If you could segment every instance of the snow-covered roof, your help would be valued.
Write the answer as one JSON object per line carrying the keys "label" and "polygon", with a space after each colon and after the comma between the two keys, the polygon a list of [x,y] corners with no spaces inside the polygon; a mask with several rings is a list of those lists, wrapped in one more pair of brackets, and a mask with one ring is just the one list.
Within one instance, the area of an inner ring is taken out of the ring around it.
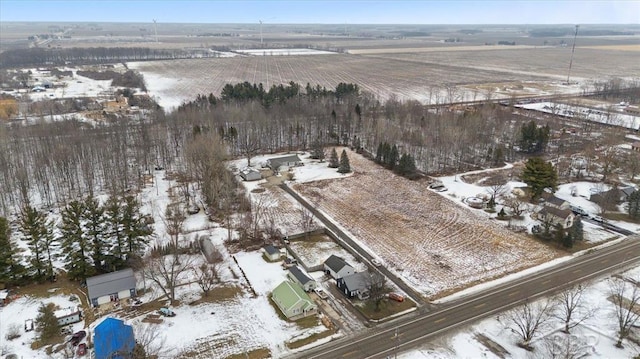
{"label": "snow-covered roof", "polygon": [[131,289],[136,287],[136,281],[132,268],[128,268],[118,271],[88,278],[86,279],[89,297],[90,299],[97,298],[107,295],[113,294],[124,290]]}
{"label": "snow-covered roof", "polygon": [[59,319],[65,317],[73,315],[78,314],[80,311],[78,307],[67,307],[54,311],[54,313],[55,317]]}
{"label": "snow-covered roof", "polygon": [[0,290],[0,300],[5,300],[8,296],[9,293],[8,290]]}

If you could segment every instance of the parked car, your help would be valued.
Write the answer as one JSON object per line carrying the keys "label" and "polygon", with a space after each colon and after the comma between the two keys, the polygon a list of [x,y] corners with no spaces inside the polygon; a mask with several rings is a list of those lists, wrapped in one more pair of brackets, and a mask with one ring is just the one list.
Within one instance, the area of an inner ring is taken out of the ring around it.
{"label": "parked car", "polygon": [[76,352],[78,356],[83,356],[85,355],[87,350],[87,346],[86,343],[80,343],[78,346],[77,350]]}
{"label": "parked car", "polygon": [[34,329],[34,323],[33,319],[26,319],[25,322],[24,326],[25,332],[33,331]]}
{"label": "parked car", "polygon": [[174,312],[170,309],[165,307],[161,307],[158,312],[162,315],[166,317],[172,317],[176,316],[175,312]]}
{"label": "parked car", "polygon": [[72,335],[69,341],[73,346],[77,346],[80,342],[86,335],[86,331],[82,330],[77,332]]}
{"label": "parked car", "polygon": [[373,258],[372,257],[371,262],[374,266],[381,266],[382,264],[382,263],[379,259],[375,258]]}
{"label": "parked car", "polygon": [[314,290],[315,293],[322,299],[327,299],[328,297],[327,293],[321,288],[317,287]]}
{"label": "parked car", "polygon": [[392,292],[388,294],[388,296],[389,298],[398,302],[403,302],[405,298],[404,297],[403,295],[393,292]]}
{"label": "parked car", "polygon": [[599,222],[605,222],[605,219],[602,217],[597,215],[593,215],[592,217],[591,215],[591,219],[594,221]]}
{"label": "parked car", "polygon": [[569,207],[574,214],[584,216],[588,216],[588,212],[586,211],[582,208],[578,206],[573,206],[573,205]]}
{"label": "parked car", "polygon": [[61,334],[66,335],[71,335],[73,332],[71,327],[69,326],[65,326],[60,329]]}

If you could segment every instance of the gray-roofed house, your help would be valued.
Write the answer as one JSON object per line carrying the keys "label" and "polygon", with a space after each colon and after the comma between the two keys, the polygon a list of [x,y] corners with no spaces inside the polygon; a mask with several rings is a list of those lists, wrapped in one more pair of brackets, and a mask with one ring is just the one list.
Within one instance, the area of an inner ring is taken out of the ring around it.
{"label": "gray-roofed house", "polygon": [[277,261],[281,259],[282,255],[282,254],[279,249],[275,247],[272,245],[268,245],[264,247],[263,246],[264,253],[268,260],[273,261]]}
{"label": "gray-roofed house", "polygon": [[284,167],[290,167],[302,165],[302,160],[298,156],[294,154],[295,155],[290,155],[279,157],[268,159],[266,162],[267,167],[274,169],[278,169]]}
{"label": "gray-roofed house", "polygon": [[258,170],[248,167],[243,169],[239,172],[240,177],[245,181],[251,181],[263,179],[261,174]]}
{"label": "gray-roofed house", "polygon": [[545,192],[542,197],[545,201],[544,205],[550,207],[552,207],[563,210],[566,210],[570,208],[570,203],[551,194]]}
{"label": "gray-roofed house", "polygon": [[369,288],[371,280],[371,275],[367,272],[359,272],[337,279],[337,286],[344,294],[350,298],[356,297],[362,300],[369,298]]}
{"label": "gray-roofed house", "polygon": [[287,275],[290,280],[298,284],[307,292],[311,291],[317,287],[317,282],[313,279],[306,273],[297,266],[294,266],[289,268]]}
{"label": "gray-roofed house", "polygon": [[355,269],[351,266],[342,258],[335,255],[331,255],[323,264],[324,272],[332,277],[336,279],[355,273]]}
{"label": "gray-roofed house", "polygon": [[566,209],[560,209],[550,206],[546,206],[541,210],[537,214],[539,220],[543,222],[549,221],[553,225],[557,224],[561,224],[564,229],[570,228],[572,226],[575,219],[575,214],[570,210]]}
{"label": "gray-roofed house", "polygon": [[118,300],[132,297],[136,295],[136,280],[132,269],[129,268],[114,272],[86,278],[89,299],[94,307],[111,302],[117,302]]}

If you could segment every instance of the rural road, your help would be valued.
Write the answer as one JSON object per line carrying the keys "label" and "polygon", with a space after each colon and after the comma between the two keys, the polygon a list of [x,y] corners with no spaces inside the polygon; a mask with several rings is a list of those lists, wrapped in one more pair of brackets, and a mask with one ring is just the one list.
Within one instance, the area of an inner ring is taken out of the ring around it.
{"label": "rural road", "polygon": [[403,317],[367,330],[355,335],[342,338],[300,353],[292,354],[290,358],[326,359],[347,358],[353,359],[366,358],[384,358],[423,344],[428,340],[456,327],[472,323],[482,318],[498,313],[522,303],[528,299],[532,299],[557,292],[576,283],[591,280],[625,268],[640,261],[640,235],[628,237],[624,242],[596,250],[517,280],[499,285],[446,304],[440,305],[430,312]]}

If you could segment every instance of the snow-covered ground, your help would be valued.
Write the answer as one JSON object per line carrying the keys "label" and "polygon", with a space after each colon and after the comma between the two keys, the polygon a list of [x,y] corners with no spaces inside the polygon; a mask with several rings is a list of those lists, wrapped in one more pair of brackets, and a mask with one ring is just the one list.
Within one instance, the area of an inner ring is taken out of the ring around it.
{"label": "snow-covered ground", "polygon": [[[565,356],[554,356],[552,350],[566,347],[566,343],[570,343],[572,358],[580,358],[584,357],[604,359],[619,358],[632,358],[640,353],[640,347],[629,340],[624,340],[624,349],[616,348],[617,319],[614,305],[606,299],[610,293],[609,279],[605,278],[591,284],[585,292],[584,301],[586,308],[596,308],[595,315],[571,330],[571,335],[562,334],[563,325],[561,321],[555,318],[542,327],[532,343],[535,351],[529,352],[517,346],[518,338],[512,329],[513,325],[507,313],[500,313],[493,317],[485,319],[445,337],[437,339],[421,347],[398,355],[402,359],[420,359],[497,358],[529,359],[538,358],[565,358]],[[479,341],[479,335],[483,335],[504,349],[503,355],[493,352]],[[638,280],[640,276],[640,266],[624,274],[626,277]],[[638,328],[635,328],[635,336],[638,337]]]}
{"label": "snow-covered ground", "polygon": [[310,55],[322,55],[337,54],[334,52],[320,50],[301,48],[286,48],[284,49],[252,49],[236,50],[235,52],[249,55],[260,56],[287,56]]}
{"label": "snow-covered ground", "polygon": [[624,127],[630,129],[640,129],[640,117],[631,115],[616,113],[618,112],[609,112],[601,110],[596,110],[585,107],[549,102],[540,102],[538,103],[525,104],[515,105],[517,107],[566,116],[584,118],[589,120],[595,122]]}

